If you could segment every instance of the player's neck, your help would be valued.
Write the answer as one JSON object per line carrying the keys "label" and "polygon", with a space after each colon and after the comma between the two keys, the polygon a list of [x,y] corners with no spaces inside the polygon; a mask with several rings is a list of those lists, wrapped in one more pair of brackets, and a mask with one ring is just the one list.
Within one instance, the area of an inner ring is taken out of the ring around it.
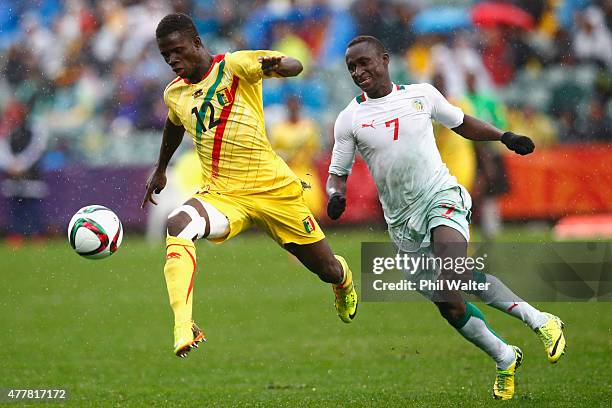
{"label": "player's neck", "polygon": [[388,95],[392,92],[393,88],[393,83],[389,80],[387,81],[386,81],[377,89],[367,93],[368,98],[373,99],[380,98]]}
{"label": "player's neck", "polygon": [[196,73],[192,76],[187,78],[188,81],[193,84],[200,82],[204,76],[209,70],[214,61],[214,57],[207,52],[201,56],[201,62],[196,66],[198,67]]}

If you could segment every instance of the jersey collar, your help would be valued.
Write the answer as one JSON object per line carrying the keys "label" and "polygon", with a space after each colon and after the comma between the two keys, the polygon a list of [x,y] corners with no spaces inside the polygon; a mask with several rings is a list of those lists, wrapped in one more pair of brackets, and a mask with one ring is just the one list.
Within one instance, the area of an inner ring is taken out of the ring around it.
{"label": "jersey collar", "polygon": [[392,88],[391,93],[382,97],[378,98],[368,98],[365,92],[364,92],[356,98],[356,101],[360,104],[366,101],[366,100],[375,101],[381,101],[394,94],[398,91],[402,89],[404,89],[403,85],[398,85],[392,82]]}
{"label": "jersey collar", "polygon": [[[225,58],[225,54],[219,54],[213,56],[213,60],[208,70],[203,76],[199,82],[200,82],[207,78],[211,72],[214,66]],[[182,78],[185,83],[191,85],[192,83],[186,78]]]}

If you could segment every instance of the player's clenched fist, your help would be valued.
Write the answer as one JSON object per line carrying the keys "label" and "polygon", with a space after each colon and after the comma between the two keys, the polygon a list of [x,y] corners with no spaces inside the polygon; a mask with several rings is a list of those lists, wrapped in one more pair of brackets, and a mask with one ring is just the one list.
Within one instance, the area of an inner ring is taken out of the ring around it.
{"label": "player's clenched fist", "polygon": [[515,134],[512,132],[507,132],[502,135],[501,142],[509,149],[521,155],[525,155],[529,154],[533,152],[535,148],[533,141],[529,137]]}
{"label": "player's clenched fist", "polygon": [[261,64],[263,73],[268,76],[271,75],[279,70],[281,61],[284,58],[281,56],[265,56],[263,57],[259,57],[258,60]]}
{"label": "player's clenched fist", "polygon": [[337,219],[341,216],[344,211],[346,207],[346,199],[343,194],[339,193],[333,193],[329,198],[327,209],[327,213],[329,217],[333,220]]}
{"label": "player's clenched fist", "polygon": [[165,173],[155,170],[151,175],[148,180],[146,184],[146,192],[141,205],[141,208],[144,208],[147,203],[150,202],[157,205],[157,203],[152,196],[153,192],[158,194],[166,187],[167,179]]}

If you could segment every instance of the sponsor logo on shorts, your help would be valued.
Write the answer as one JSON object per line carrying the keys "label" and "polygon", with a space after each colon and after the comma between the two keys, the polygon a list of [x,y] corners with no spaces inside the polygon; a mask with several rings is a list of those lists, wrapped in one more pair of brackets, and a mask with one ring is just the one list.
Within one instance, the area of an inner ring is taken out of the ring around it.
{"label": "sponsor logo on shorts", "polygon": [[315,231],[315,224],[311,216],[309,216],[302,220],[304,227],[305,231],[310,234],[311,233],[314,231]]}

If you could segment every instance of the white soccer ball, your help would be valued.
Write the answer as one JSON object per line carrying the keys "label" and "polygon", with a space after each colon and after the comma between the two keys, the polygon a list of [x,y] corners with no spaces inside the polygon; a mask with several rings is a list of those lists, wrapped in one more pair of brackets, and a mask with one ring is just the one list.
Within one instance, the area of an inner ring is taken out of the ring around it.
{"label": "white soccer ball", "polygon": [[113,254],[121,244],[123,235],[122,225],[117,215],[109,209],[100,205],[90,205],[80,209],[72,218],[69,223],[68,230],[68,240],[73,249],[80,255],[86,258],[93,259],[100,259],[105,258]]}

